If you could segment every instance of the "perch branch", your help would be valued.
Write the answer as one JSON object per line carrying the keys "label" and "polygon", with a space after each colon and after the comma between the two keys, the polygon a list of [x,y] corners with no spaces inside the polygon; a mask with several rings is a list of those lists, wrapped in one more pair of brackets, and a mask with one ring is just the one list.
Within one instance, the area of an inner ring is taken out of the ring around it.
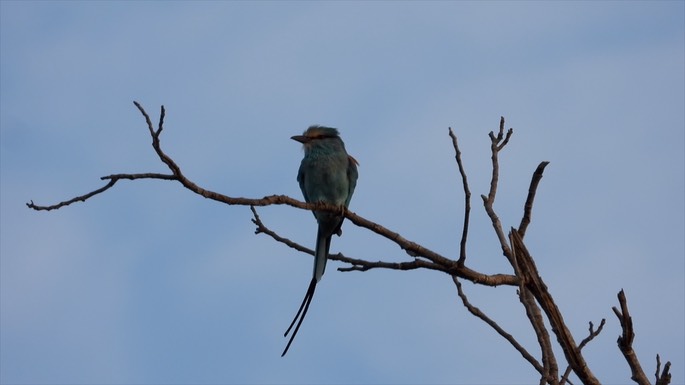
{"label": "perch branch", "polygon": [[[365,271],[378,268],[397,270],[410,270],[423,268],[441,271],[451,275],[464,305],[475,316],[487,323],[509,342],[542,375],[541,383],[556,384],[556,363],[537,302],[545,313],[569,364],[561,383],[568,382],[569,370],[573,370],[584,384],[599,384],[587,366],[579,351],[600,333],[604,325],[604,319],[595,332],[590,322],[590,335],[577,346],[565,324],[560,312],[539,275],[536,267],[522,240],[530,220],[535,193],[548,161],[540,163],[533,176],[524,208],[524,214],[518,230],[512,228],[508,238],[504,234],[501,223],[493,208],[497,191],[499,175],[499,153],[508,143],[513,133],[512,129],[504,131],[504,120],[502,116],[497,136],[490,131],[492,172],[488,196],[481,195],[486,211],[499,240],[503,253],[509,260],[514,268],[515,274],[483,274],[465,266],[471,195],[456,136],[450,128],[449,132],[455,151],[455,156],[462,180],[465,196],[465,212],[458,260],[449,259],[427,248],[409,240],[381,225],[366,219],[346,209],[341,214],[351,222],[395,243],[415,260],[404,262],[369,261],[347,257],[341,254],[331,254],[328,258],[350,264],[337,270],[344,271]],[[255,234],[263,233],[284,244],[301,252],[313,255],[313,251],[275,233],[264,225],[256,211],[256,206],[285,205],[306,210],[340,212],[340,207],[321,203],[305,203],[284,195],[272,195],[261,198],[231,197],[200,187],[184,175],[177,163],[162,150],[160,139],[166,114],[164,106],[161,107],[158,125],[154,126],[150,117],[140,103],[134,101],[135,106],[143,116],[152,139],[152,147],[159,158],[170,170],[171,174],[154,173],[110,174],[99,179],[108,181],[105,185],[88,193],[52,205],[42,206],[30,201],[26,206],[37,211],[47,211],[59,209],[77,202],[83,202],[110,189],[120,180],[152,179],[177,181],[185,188],[208,199],[229,205],[250,206],[254,217],[252,221],[257,227]],[[477,284],[491,286],[506,285],[519,287],[520,297],[538,337],[542,350],[542,364],[529,354],[514,338],[476,307],[471,305],[463,291],[458,278],[463,278]],[[618,339],[619,348],[625,357],[633,373],[632,379],[639,384],[649,384],[632,347],[634,332],[623,289],[618,295],[621,311],[613,307],[624,333]],[[666,385],[670,384],[670,362],[666,362],[662,372],[660,358],[657,354],[656,385]]]}
{"label": "perch branch", "polygon": [[421,268],[424,268],[441,271],[445,271],[440,266],[424,260],[418,259],[407,262],[390,262],[378,261],[374,262],[346,257],[341,253],[328,257],[331,259],[349,263],[352,265],[348,267],[340,267],[336,270],[343,272],[358,271],[367,271],[376,268],[381,268],[404,271],[413,270]]}
{"label": "perch branch", "polygon": [[[109,189],[120,179],[155,179],[174,180],[180,183],[187,189],[208,199],[230,205],[256,206],[285,205],[307,210],[315,210],[337,212],[341,211],[338,206],[321,203],[305,203],[284,195],[273,195],[255,199],[236,197],[231,197],[200,187],[185,176],[176,162],[162,150],[160,140],[165,114],[165,107],[161,106],[159,122],[156,129],[149,116],[143,107],[137,102],[133,102],[143,116],[152,139],[152,147],[160,159],[171,171],[172,175],[151,173],[143,174],[114,174],[100,179],[110,179],[106,186],[88,193],[52,206],[43,206],[37,205],[32,202],[26,203],[28,207],[35,210],[48,210],[57,209],[71,204],[78,201],[84,201]],[[406,264],[400,264],[354,260],[348,260],[353,266],[350,270],[361,270],[382,267],[400,269],[406,269],[422,267],[437,269],[456,275],[473,282],[491,286],[504,285],[517,285],[518,280],[515,276],[504,274],[488,275],[479,273],[464,266],[458,266],[456,262],[405,238],[398,234],[380,225],[355,214],[349,210],[345,210],[344,215],[348,220],[358,226],[370,230],[383,237],[392,241],[412,256],[425,258],[432,263],[417,262]]]}

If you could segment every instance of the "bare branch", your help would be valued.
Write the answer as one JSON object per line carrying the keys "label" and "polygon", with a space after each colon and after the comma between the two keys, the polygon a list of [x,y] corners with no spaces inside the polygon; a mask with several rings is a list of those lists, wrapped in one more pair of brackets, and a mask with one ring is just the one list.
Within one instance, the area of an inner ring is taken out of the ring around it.
{"label": "bare branch", "polygon": [[663,372],[660,372],[661,363],[659,354],[657,354],[656,359],[657,363],[655,376],[656,380],[655,385],[666,385],[670,384],[671,379],[670,368],[671,364],[669,360],[664,366]]}
{"label": "bare branch", "polygon": [[114,184],[119,180],[115,179],[112,179],[104,186],[100,188],[83,195],[72,198],[53,205],[43,206],[34,204],[33,199],[28,203],[26,203],[27,207],[39,211],[49,211],[57,209],[71,204],[79,201],[84,202],[88,199],[93,196],[101,193],[105,191],[114,186]]}
{"label": "bare branch", "polygon": [[[39,206],[31,202],[26,205],[35,210],[50,210],[62,207],[78,201],[82,201],[108,190],[120,179],[155,179],[176,180],[189,190],[208,199],[230,205],[258,206],[279,205],[287,205],[301,209],[340,212],[339,206],[320,203],[305,203],[284,195],[273,195],[256,199],[235,197],[231,197],[200,187],[185,176],[178,165],[162,150],[160,140],[165,114],[165,108],[161,107],[159,123],[156,130],[149,116],[139,102],[133,102],[144,117],[151,136],[153,148],[162,162],[166,164],[171,171],[172,175],[151,173],[141,174],[114,174],[100,179],[111,179],[106,186],[92,192],[52,206]],[[458,266],[456,262],[414,242],[410,241],[398,234],[380,225],[359,216],[349,210],[345,210],[344,216],[356,225],[370,230],[392,241],[413,256],[427,259],[430,263],[416,261],[408,264],[401,264],[382,262],[373,262],[351,259],[347,261],[354,266],[349,270],[359,270],[382,267],[398,269],[411,269],[421,267],[439,270],[460,276],[473,282],[490,286],[505,285],[517,285],[518,280],[515,276],[503,274],[488,275],[479,273],[464,266]]]}
{"label": "bare branch", "polygon": [[[510,138],[513,133],[513,129],[510,128],[506,133],[506,137],[504,136],[505,120],[503,115],[500,120],[499,130],[496,138],[492,130],[489,134],[489,136],[493,142],[497,142],[497,143],[501,142],[501,144],[497,145],[497,151],[501,150],[508,142]],[[501,140],[504,138],[504,141]]]}
{"label": "bare branch", "polygon": [[109,180],[109,182],[104,186],[88,193],[54,205],[46,206],[37,205],[30,201],[30,203],[26,203],[27,207],[39,211],[48,211],[58,209],[76,202],[84,202],[88,199],[105,191],[114,186],[119,180],[126,179],[130,180],[139,179],[151,179],[176,180],[175,176],[171,175],[152,173],[145,173],[141,174],[115,174],[101,177],[100,180]]}
{"label": "bare branch", "polygon": [[596,331],[594,330],[594,326],[592,322],[590,320],[589,325],[589,336],[582,340],[578,347],[580,349],[581,349],[601,333],[606,322],[606,320],[602,319],[599,326]]}
{"label": "bare branch", "polygon": [[431,262],[419,259],[408,262],[390,262],[378,261],[374,262],[346,257],[341,253],[329,255],[329,259],[336,260],[348,263],[352,265],[348,267],[340,267],[336,270],[343,272],[358,271],[367,271],[376,268],[381,268],[404,271],[413,270],[423,268],[440,271],[444,272],[444,268]]}
{"label": "bare branch", "polygon": [[263,233],[269,236],[275,240],[288,246],[296,250],[307,254],[314,255],[314,251],[290,240],[286,238],[280,236],[271,230],[266,227],[261,220],[254,206],[249,206],[253,214],[253,219],[251,220],[257,227],[255,231],[255,234]]}
{"label": "bare branch", "polygon": [[165,109],[163,105],[162,105],[160,109],[160,117],[157,132],[156,130],[155,136],[159,136],[160,135],[162,130],[163,130],[163,124],[165,116]]}
{"label": "bare branch", "polygon": [[542,161],[538,166],[536,170],[533,175],[529,189],[529,191],[524,207],[524,214],[520,223],[518,231],[521,237],[524,238],[527,227],[531,220],[531,216],[533,204],[536,193],[537,188],[539,183],[543,176],[544,169],[550,163],[547,161]]}
{"label": "bare branch", "polygon": [[[339,261],[350,264],[352,266],[338,268],[338,270],[343,272],[356,271],[366,271],[371,269],[380,268],[395,270],[412,270],[420,268],[424,268],[470,277],[466,279],[477,279],[478,283],[490,286],[496,286],[505,284],[510,285],[516,282],[516,277],[502,274],[487,275],[476,272],[464,266],[450,266],[446,267],[436,263],[416,258],[416,259],[410,262],[390,262],[378,261],[374,262],[365,260],[346,257],[341,253],[337,254],[329,254],[329,259]],[[267,227],[261,220],[255,208],[251,206],[254,218],[251,221],[258,227],[255,231],[256,234],[262,233],[268,235],[275,240],[306,254],[314,255],[313,251],[301,245],[279,235]]]}
{"label": "bare branch", "polygon": [[525,281],[527,287],[535,297],[545,313],[560,345],[567,361],[572,368],[574,372],[585,385],[598,385],[599,381],[593,374],[588,367],[563,319],[563,317],[538,272],[532,257],[529,253],[516,229],[511,228],[510,237],[512,243],[512,247],[516,249],[516,262],[520,269],[522,275],[521,279]]}
{"label": "bare branch", "polygon": [[499,172],[499,167],[498,154],[508,142],[513,132],[511,128],[507,131],[506,138],[504,135],[504,117],[501,117],[498,135],[496,137],[492,131],[488,134],[491,140],[491,151],[492,173],[489,192],[487,196],[481,194],[485,209],[492,222],[493,227],[499,240],[504,255],[511,261],[511,252],[499,218],[496,214],[493,207],[497,191]]}
{"label": "bare branch", "polygon": [[[485,210],[492,223],[505,257],[510,261],[515,274],[483,274],[465,266],[470,216],[470,202],[471,194],[456,135],[448,128],[463,186],[465,205],[459,256],[457,260],[447,258],[428,248],[409,240],[387,228],[345,209],[342,215],[355,225],[371,231],[395,243],[414,260],[401,262],[371,261],[347,257],[340,253],[328,255],[330,259],[340,261],[349,265],[338,268],[339,272],[364,271],[378,268],[405,271],[423,268],[444,272],[452,276],[460,298],[470,313],[482,320],[508,341],[541,375],[540,382],[552,385],[570,383],[568,377],[572,370],[585,385],[599,383],[588,367],[581,353],[581,349],[601,332],[605,323],[603,318],[598,329],[590,322],[589,335],[577,346],[558,308],[538,272],[534,262],[523,242],[523,238],[531,221],[532,209],[537,189],[545,168],[549,162],[541,162],[532,177],[522,219],[518,230],[511,228],[508,238],[504,233],[501,222],[494,209],[499,177],[499,153],[508,143],[514,132],[511,128],[505,132],[504,118],[502,116],[497,135],[490,131],[492,171],[488,195],[481,195]],[[262,233],[302,253],[314,255],[312,250],[279,235],[265,226],[256,210],[256,206],[285,205],[306,210],[340,212],[340,207],[321,203],[306,203],[284,195],[274,195],[257,198],[231,197],[200,187],[183,174],[178,164],[162,150],[160,140],[166,113],[163,105],[160,109],[159,119],[156,127],[141,104],[134,101],[135,106],[143,116],[152,140],[152,147],[162,163],[167,166],[171,174],[151,173],[112,174],[99,178],[107,182],[103,187],[54,205],[42,206],[30,201],[27,205],[30,209],[41,211],[55,210],[78,202],[83,202],[110,189],[120,180],[152,179],[177,181],[184,187],[194,193],[215,201],[229,205],[250,206],[257,234]],[[506,285],[519,287],[519,297],[541,346],[542,362],[538,361],[513,337],[480,310],[469,302],[462,289],[459,277],[477,284],[491,286]],[[632,371],[632,379],[640,385],[649,383],[631,346],[635,335],[624,292],[617,294],[622,309],[612,308],[619,319],[623,332],[618,340],[618,344]],[[559,382],[557,364],[552,347],[550,336],[543,319],[541,309],[545,314],[569,364]],[[657,354],[656,385],[669,385],[671,378],[669,361],[661,368],[660,358]]]}
{"label": "bare branch", "polygon": [[558,364],[553,350],[550,336],[547,330],[539,307],[535,301],[534,297],[528,288],[521,284],[519,291],[520,300],[523,305],[530,323],[534,331],[541,350],[542,360],[544,368],[541,379],[550,384],[558,384]]}
{"label": "bare branch", "polygon": [[[152,122],[149,116],[139,102],[135,101],[133,101],[134,104],[144,117],[150,133],[152,137],[159,136],[160,132],[156,132],[154,131]],[[165,110],[163,106],[161,106],[161,112],[165,114]],[[160,124],[162,121],[162,119],[160,119]]]}
{"label": "bare branch", "polygon": [[470,208],[471,210],[470,202],[471,194],[468,183],[466,174],[461,157],[461,152],[458,145],[457,138],[450,126],[449,132],[455,152],[455,157],[462,180],[465,200],[464,213],[463,227],[460,245],[460,255],[457,262],[460,266],[464,264],[466,257],[466,247],[469,223],[470,219]]}
{"label": "bare branch", "polygon": [[541,352],[544,371],[542,373],[541,382],[547,382],[551,384],[558,384],[558,364],[552,348],[551,339],[543,320],[542,314],[533,294],[527,286],[529,279],[518,263],[518,248],[512,247],[512,260],[516,262],[512,264],[516,275],[520,278],[519,289],[518,293],[521,304],[523,305],[528,319],[535,333]]}
{"label": "bare branch", "polygon": [[[411,270],[421,268],[426,268],[444,271],[444,269],[438,265],[427,261],[417,259],[412,262],[394,263],[378,261],[379,262],[373,262],[357,259],[345,257],[342,253],[336,254],[329,254],[329,259],[348,263],[353,266],[337,269],[342,272],[353,271],[366,271],[375,268],[384,268],[396,270]],[[265,226],[258,214],[254,206],[250,206],[253,216],[252,222],[257,226],[255,234],[263,233],[269,236],[275,240],[301,252],[314,256],[314,251],[288,239],[280,236],[276,233]]]}
{"label": "bare branch", "polygon": [[[584,346],[591,341],[601,333],[605,324],[606,320],[602,319],[598,328],[594,331],[594,325],[590,320],[589,325],[589,336],[582,340],[578,347],[579,350],[582,350]],[[560,385],[564,385],[565,382],[569,382],[567,377],[570,375],[572,368],[568,365],[560,381]]]}
{"label": "bare branch", "polygon": [[472,305],[463,291],[461,284],[456,276],[451,276],[457,288],[458,294],[464,305],[470,313],[483,321],[487,324],[510,343],[538,372],[542,374],[544,370],[541,364],[510,334],[507,332],[478,308]]}
{"label": "bare branch", "polygon": [[626,296],[622,289],[617,296],[622,310],[618,310],[616,307],[612,307],[613,312],[615,313],[620,322],[622,330],[622,335],[618,337],[617,343],[620,350],[624,356],[632,372],[631,379],[641,385],[649,385],[650,383],[642,368],[635,352],[631,346],[635,336],[631,317],[628,309]]}
{"label": "bare branch", "polygon": [[160,160],[167,165],[172,172],[183,185],[193,191],[203,190],[185,177],[182,173],[179,166],[167,155],[161,150],[160,137],[163,127],[163,123],[165,115],[165,109],[163,105],[160,108],[160,116],[157,130],[155,130],[149,116],[141,105],[135,100],[134,104],[144,117],[153,141],[152,145]]}
{"label": "bare branch", "polygon": [[373,222],[361,217],[350,211],[345,211],[345,217],[357,226],[371,230],[381,236],[394,242],[404,250],[413,256],[419,256],[427,259],[436,264],[445,268],[444,271],[452,275],[456,275],[472,282],[489,286],[508,285],[512,286],[518,284],[518,278],[512,275],[504,274],[500,274],[488,275],[477,272],[465,266],[460,266],[457,262],[447,258],[425,247],[406,239],[399,234],[392,231],[379,224]]}

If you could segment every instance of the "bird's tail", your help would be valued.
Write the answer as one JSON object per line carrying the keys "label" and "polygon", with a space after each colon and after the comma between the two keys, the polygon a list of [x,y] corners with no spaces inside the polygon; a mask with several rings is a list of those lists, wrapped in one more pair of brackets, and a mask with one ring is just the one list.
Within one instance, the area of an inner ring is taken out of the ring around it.
{"label": "bird's tail", "polygon": [[313,275],[314,279],[318,282],[321,278],[325,271],[326,264],[329,251],[330,248],[331,236],[323,233],[322,230],[320,226],[317,233],[315,253],[315,258],[313,271]]}
{"label": "bird's tail", "polygon": [[302,302],[295,317],[286,331],[283,337],[287,337],[291,330],[294,330],[281,356],[284,356],[288,351],[305,317],[314,294],[316,285],[324,273],[331,240],[331,235],[326,236],[324,231],[323,233],[319,227],[317,235],[315,254],[315,259],[312,279]]}
{"label": "bird's tail", "polygon": [[314,294],[317,282],[313,277],[311,280],[305,296],[299,309],[295,317],[290,325],[284,334],[284,337],[288,337],[287,336],[293,327],[297,322],[297,324],[281,356],[282,357],[288,352],[289,348],[293,341],[305,317]]}

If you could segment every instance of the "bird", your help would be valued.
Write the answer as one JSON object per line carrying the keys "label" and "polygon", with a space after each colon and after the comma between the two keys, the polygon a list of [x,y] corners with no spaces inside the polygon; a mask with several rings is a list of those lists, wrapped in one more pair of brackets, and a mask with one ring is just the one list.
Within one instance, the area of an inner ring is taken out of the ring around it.
{"label": "bird", "polygon": [[343,213],[349,205],[357,183],[358,175],[358,162],[346,152],[345,146],[337,129],[318,125],[314,125],[307,128],[302,135],[293,136],[290,138],[303,144],[304,154],[297,175],[297,179],[306,203],[315,203],[320,202],[341,207],[341,212],[335,212],[319,210],[313,212],[318,224],[312,280],[309,285],[305,296],[296,315],[284,335],[285,338],[297,322],[297,324],[281,356],[282,358],[287,353],[305,317],[314,294],[316,286],[323,276],[330,248],[332,234],[342,235],[341,226],[344,218]]}

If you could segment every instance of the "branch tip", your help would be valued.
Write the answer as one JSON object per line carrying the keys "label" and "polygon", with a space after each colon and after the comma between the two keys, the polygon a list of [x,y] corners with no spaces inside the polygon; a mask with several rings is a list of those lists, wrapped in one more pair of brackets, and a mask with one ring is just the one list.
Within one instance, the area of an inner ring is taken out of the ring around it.
{"label": "branch tip", "polygon": [[524,212],[518,231],[523,239],[528,226],[530,224],[533,205],[534,200],[540,180],[542,179],[544,170],[549,163],[548,161],[542,161],[537,167],[533,174],[529,188],[528,196],[524,205]]}
{"label": "branch tip", "polygon": [[160,136],[159,135],[163,129],[163,124],[165,116],[165,109],[164,105],[161,105],[160,112],[160,117],[157,131],[156,132],[156,136]]}

